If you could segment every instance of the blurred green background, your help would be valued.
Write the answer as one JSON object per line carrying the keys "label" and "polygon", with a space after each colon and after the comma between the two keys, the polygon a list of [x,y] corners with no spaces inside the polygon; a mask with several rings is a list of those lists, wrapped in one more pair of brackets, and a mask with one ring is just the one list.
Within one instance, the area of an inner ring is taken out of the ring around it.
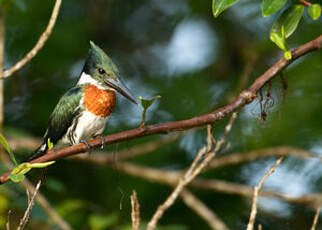
{"label": "blurred green background", "polygon": [[[215,20],[211,11],[211,1],[177,0],[101,0],[91,1],[65,0],[63,4],[52,35],[42,50],[26,67],[5,81],[5,114],[4,135],[41,137],[46,129],[48,118],[61,95],[76,83],[88,51],[90,39],[100,46],[117,64],[125,82],[136,96],[151,97],[158,94],[162,96],[147,113],[148,124],[179,120],[206,113],[228,103],[228,98],[239,93],[238,85],[245,66],[250,65],[248,85],[284,54],[269,39],[269,31],[275,16],[261,18],[261,1],[241,1]],[[117,151],[158,139],[163,136],[151,136],[104,147],[104,151],[115,152],[116,163],[111,167],[105,167],[67,160],[61,160],[47,170],[45,183],[40,190],[67,222],[75,229],[117,229],[121,230],[130,229],[130,194],[136,189],[141,207],[141,219],[146,223],[151,217],[157,207],[172,192],[169,187],[127,175],[117,169]],[[278,77],[272,82],[272,106],[266,109],[267,120],[260,119],[260,103],[256,100],[241,110],[229,138],[231,146],[227,154],[283,145],[306,149],[322,156],[322,86],[321,82],[322,64],[322,51],[317,51],[298,60],[283,72],[289,87],[285,92]],[[5,68],[10,67],[30,50],[46,27],[54,2],[34,0],[24,1],[17,0],[19,6],[13,5],[6,13]],[[272,189],[289,196],[297,196],[320,192],[322,188],[321,163],[317,160],[306,160],[289,157],[266,182],[264,188]],[[135,163],[160,169],[184,169],[190,164],[198,149],[205,144],[205,130],[196,129],[174,142],[164,146],[153,152],[130,160]],[[314,210],[304,205],[298,205],[271,198],[260,198],[257,221],[266,229],[309,229],[313,220]],[[223,220],[230,229],[246,229],[250,211],[251,199],[239,196],[197,189],[190,189]],[[201,177],[214,178],[255,186],[276,158],[266,158],[244,164],[212,170]],[[208,225],[182,202],[179,198],[160,221],[160,230],[210,229]],[[11,219],[13,224],[19,220],[26,207],[26,197],[24,189],[12,182],[0,187],[0,205],[2,228],[9,209],[13,212]],[[141,110],[122,98],[118,96],[117,107],[109,121],[106,133],[113,133],[137,127],[141,118]],[[289,48],[295,47],[320,35],[322,31],[322,20],[312,21],[305,12],[297,30],[289,40]],[[28,229],[59,229],[36,203]],[[214,125],[214,135],[219,138],[223,133],[227,119]],[[33,182],[40,178],[40,172],[36,170],[29,175]],[[18,158],[22,159],[31,150],[22,150]]]}

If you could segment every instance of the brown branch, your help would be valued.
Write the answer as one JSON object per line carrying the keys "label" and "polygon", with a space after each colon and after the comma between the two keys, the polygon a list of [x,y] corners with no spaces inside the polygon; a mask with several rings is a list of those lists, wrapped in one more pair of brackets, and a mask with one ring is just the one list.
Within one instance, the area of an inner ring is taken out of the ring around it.
{"label": "brown branch", "polygon": [[253,230],[254,228],[255,220],[257,212],[257,201],[259,192],[261,189],[265,181],[274,171],[280,164],[284,158],[285,157],[280,157],[275,163],[269,170],[269,171],[265,173],[265,174],[260,181],[258,185],[254,187],[253,199],[252,200],[252,206],[249,221],[247,226],[247,230]]}
{"label": "brown branch", "polygon": [[62,1],[63,0],[56,0],[52,13],[47,26],[45,30],[41,35],[38,40],[36,44],[26,55],[26,56],[19,61],[13,66],[7,70],[4,71],[3,75],[0,76],[0,80],[6,78],[10,76],[19,70],[28,63],[31,59],[35,57],[40,50],[44,45],[50,36],[54,27],[59,11]]}
{"label": "brown branch", "polygon": [[[242,107],[248,103],[252,102],[256,97],[256,93],[260,89],[270,80],[298,58],[306,54],[319,49],[322,47],[322,35],[321,35],[315,39],[300,46],[292,51],[292,59],[287,61],[284,57],[278,61],[264,73],[255,80],[255,81],[248,89],[243,91],[236,100],[229,104],[214,111],[215,112],[185,120],[164,123],[142,127],[118,133],[105,136],[105,144],[112,144],[140,137],[157,134],[166,134],[172,132],[185,130],[213,123],[226,117]],[[80,153],[83,153],[87,151],[86,143],[79,144],[64,148],[54,151],[50,150],[44,155],[32,161],[32,163],[40,162],[44,162],[61,159],[62,158]],[[101,137],[88,141],[92,147],[96,147],[101,146]],[[0,184],[4,183],[9,179],[10,171],[0,175]]]}
{"label": "brown branch", "polygon": [[194,211],[202,218],[206,221],[211,228],[215,230],[229,230],[228,228],[222,220],[218,218],[218,216],[212,211],[201,201],[189,191],[185,188],[181,193],[180,195],[185,204]]}
{"label": "brown branch", "polygon": [[316,210],[316,211],[312,225],[311,229],[309,230],[315,230],[317,225],[320,212],[320,208],[319,206]]}

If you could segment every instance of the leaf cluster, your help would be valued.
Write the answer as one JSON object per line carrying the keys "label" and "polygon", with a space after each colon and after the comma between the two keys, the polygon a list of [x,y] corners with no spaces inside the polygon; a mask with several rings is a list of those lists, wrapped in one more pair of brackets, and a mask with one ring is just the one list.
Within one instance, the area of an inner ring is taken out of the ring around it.
{"label": "leaf cluster", "polygon": [[[281,13],[276,17],[275,21],[272,26],[270,32],[270,40],[275,43],[278,47],[284,51],[284,55],[287,60],[292,58],[291,54],[287,47],[286,39],[292,35],[295,31],[300,21],[303,16],[305,5],[299,3],[295,3],[287,4],[287,0],[262,0],[262,16],[265,17],[270,16],[276,14],[281,11]],[[213,0],[212,6],[213,12],[214,17],[218,17],[222,12],[234,4],[238,2],[238,0]],[[313,4],[307,1],[307,10],[310,17],[314,20],[320,19],[321,14],[321,5],[317,3]]]}

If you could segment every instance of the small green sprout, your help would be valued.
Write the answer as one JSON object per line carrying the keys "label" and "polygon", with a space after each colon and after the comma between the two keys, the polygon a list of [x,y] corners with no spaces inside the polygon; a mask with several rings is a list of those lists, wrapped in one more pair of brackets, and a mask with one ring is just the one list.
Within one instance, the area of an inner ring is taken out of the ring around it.
{"label": "small green sprout", "polygon": [[49,150],[51,150],[52,149],[54,144],[51,142],[50,138],[48,138],[47,141],[47,145]]}
{"label": "small green sprout", "polygon": [[149,99],[143,99],[140,95],[139,98],[141,102],[141,105],[143,109],[142,114],[142,118],[141,122],[140,127],[143,127],[145,125],[146,113],[147,109],[152,105],[155,99],[161,98],[160,94],[155,96]]}

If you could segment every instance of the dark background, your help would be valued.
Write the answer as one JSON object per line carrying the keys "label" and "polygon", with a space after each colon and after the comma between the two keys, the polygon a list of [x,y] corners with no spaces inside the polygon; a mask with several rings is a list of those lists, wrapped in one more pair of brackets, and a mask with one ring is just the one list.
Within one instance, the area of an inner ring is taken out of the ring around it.
{"label": "dark background", "polygon": [[[148,98],[158,94],[162,96],[147,113],[148,124],[179,120],[206,113],[228,103],[228,98],[239,92],[238,83],[245,67],[255,57],[256,62],[251,67],[247,86],[284,54],[269,39],[269,30],[276,15],[265,18],[261,17],[261,1],[241,1],[216,19],[212,16],[211,1],[179,0],[109,0],[83,1],[69,0],[63,2],[53,33],[46,45],[28,65],[5,82],[5,134],[41,137],[45,131],[49,116],[61,95],[76,83],[89,47],[90,39],[102,47],[118,66],[125,82],[135,95]],[[126,175],[117,169],[117,164],[110,168],[72,161],[62,160],[49,168],[46,175],[46,184],[40,189],[53,206],[74,229],[130,229],[130,196],[134,188],[137,192],[141,206],[142,222],[147,223],[157,207],[171,193],[169,187]],[[258,99],[241,110],[229,138],[231,146],[227,154],[283,145],[306,149],[321,157],[322,151],[322,92],[321,76],[322,70],[322,52],[317,51],[298,60],[283,72],[288,84],[287,92],[283,91],[281,82],[278,77],[272,82],[272,106],[267,109],[267,120],[260,119],[260,107]],[[5,65],[6,69],[25,55],[35,43],[47,24],[54,2],[50,1],[29,0],[21,2],[22,6],[9,8],[6,19]],[[322,186],[321,174],[322,168],[319,160],[306,160],[289,157],[266,182],[264,188],[272,189],[289,196],[298,196],[311,193],[320,193]],[[197,151],[205,142],[205,130],[196,129],[177,141],[148,154],[131,160],[135,163],[161,169],[184,169],[190,164]],[[314,210],[303,205],[297,205],[272,198],[260,198],[257,222],[262,224],[264,229],[309,229],[313,220]],[[203,201],[232,229],[245,229],[249,218],[251,199],[239,196],[196,189],[191,190]],[[256,185],[269,167],[275,162],[275,158],[266,158],[240,165],[212,170],[202,176],[226,180],[252,186]],[[179,200],[166,212],[160,223],[160,230],[210,229],[205,222]],[[26,206],[25,192],[18,185],[12,183],[0,186],[0,211],[2,215],[0,223],[4,226],[9,208],[13,213],[12,222],[18,221]],[[116,108],[109,121],[106,133],[113,133],[137,127],[141,119],[141,110],[119,96]],[[297,30],[288,41],[290,49],[321,35],[321,19],[313,23],[306,11]],[[58,229],[37,204],[32,213],[30,229]],[[104,147],[106,151],[116,151],[160,138],[160,136],[151,136]],[[214,125],[214,136],[221,137],[228,119]],[[104,228],[95,228],[95,221],[101,217],[111,220]],[[30,179],[37,180],[39,173],[32,171]]]}

